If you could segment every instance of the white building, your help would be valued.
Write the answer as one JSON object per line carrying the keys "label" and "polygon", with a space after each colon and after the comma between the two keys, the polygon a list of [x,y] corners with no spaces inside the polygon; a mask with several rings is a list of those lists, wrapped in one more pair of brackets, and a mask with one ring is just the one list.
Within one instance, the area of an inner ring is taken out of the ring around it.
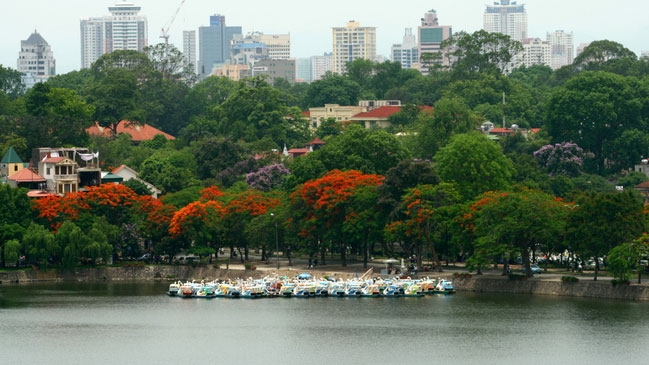
{"label": "white building", "polygon": [[30,82],[26,82],[26,86],[33,86],[33,83],[47,81],[48,78],[55,75],[55,61],[51,47],[43,37],[35,30],[27,39],[21,41],[21,48],[18,56],[17,65],[17,70],[24,75],[25,80],[30,80]]}
{"label": "white building", "polygon": [[333,53],[333,73],[343,74],[346,70],[346,64],[358,59],[365,59],[373,61],[376,59],[376,27],[361,27],[360,23],[352,20],[348,22],[345,27],[336,27],[332,28],[332,37],[333,41],[332,45]]}
{"label": "white building", "polygon": [[321,56],[311,56],[311,81],[319,80],[328,72],[333,72],[333,66],[334,62],[332,53],[326,53]]}
{"label": "white building", "polygon": [[110,53],[116,50],[130,50],[143,51],[148,44],[147,36],[148,32],[146,17],[137,15],[142,8],[131,3],[126,2],[122,2],[108,8],[111,15],[109,16],[91,18],[81,20],[81,68],[90,68],[95,61],[104,54]]}
{"label": "white building", "polygon": [[291,47],[290,34],[265,34],[258,32],[254,32],[247,35],[246,38],[248,38],[254,43],[262,43],[266,45],[268,50],[268,57],[271,59],[287,60],[291,58]]}
{"label": "white building", "polygon": [[544,65],[550,67],[552,59],[552,49],[550,43],[537,38],[527,38],[522,40],[523,52],[522,60],[518,61],[516,66],[524,65],[527,67],[534,65]]}
{"label": "white building", "polygon": [[491,33],[501,33],[510,36],[511,39],[521,41],[528,37],[528,28],[527,15],[524,4],[518,4],[516,1],[504,0],[494,1],[492,5],[487,5],[484,14],[484,30]]}
{"label": "white building", "polygon": [[551,47],[552,58],[551,63],[551,68],[556,69],[572,64],[574,60],[574,40],[573,33],[567,33],[562,30],[558,30],[551,33],[547,33],[547,40]]}
{"label": "white building", "polygon": [[393,44],[391,48],[391,61],[401,63],[402,69],[410,69],[415,65],[419,63],[418,45],[416,41],[416,37],[412,33],[412,28],[406,28],[402,44]]}
{"label": "white building", "polygon": [[197,54],[196,49],[197,45],[196,40],[196,30],[190,31],[183,31],[183,54],[185,58],[184,63],[184,67],[187,68],[191,66],[190,70],[192,73],[196,73],[197,61]]}

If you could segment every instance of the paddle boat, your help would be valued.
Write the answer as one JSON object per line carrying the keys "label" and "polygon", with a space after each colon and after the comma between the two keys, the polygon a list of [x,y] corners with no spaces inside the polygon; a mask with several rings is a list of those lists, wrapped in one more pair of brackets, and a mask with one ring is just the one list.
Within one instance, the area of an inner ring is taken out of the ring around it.
{"label": "paddle boat", "polygon": [[451,281],[444,279],[440,279],[437,284],[435,288],[434,293],[439,294],[453,294],[455,293],[455,289],[452,281]]}

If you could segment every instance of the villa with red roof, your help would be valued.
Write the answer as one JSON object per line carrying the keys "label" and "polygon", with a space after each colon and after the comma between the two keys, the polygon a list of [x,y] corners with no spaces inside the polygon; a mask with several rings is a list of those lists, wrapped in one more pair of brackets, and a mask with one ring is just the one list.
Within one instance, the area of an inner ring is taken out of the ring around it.
{"label": "villa with red roof", "polygon": [[[157,135],[162,135],[168,140],[174,140],[175,137],[147,124],[138,124],[123,120],[118,123],[116,130],[117,135],[124,133],[130,135],[133,142],[138,143],[145,141],[152,140]],[[97,121],[93,126],[86,129],[87,133],[92,136],[103,136],[108,138],[113,137],[113,130],[110,128],[100,126]]]}

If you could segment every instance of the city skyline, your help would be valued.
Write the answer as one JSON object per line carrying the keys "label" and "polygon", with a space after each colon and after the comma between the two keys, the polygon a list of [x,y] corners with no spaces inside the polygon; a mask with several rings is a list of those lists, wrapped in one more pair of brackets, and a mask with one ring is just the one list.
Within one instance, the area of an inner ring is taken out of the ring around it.
{"label": "city skyline", "polygon": [[[332,50],[332,28],[345,26],[348,21],[355,20],[364,26],[377,28],[377,54],[389,59],[391,46],[402,42],[405,28],[417,29],[421,16],[432,8],[436,10],[441,24],[452,26],[454,32],[462,31],[473,32],[482,28],[485,7],[494,1],[475,0],[453,1],[410,1],[391,8],[377,8],[374,2],[362,0],[356,2],[330,1],[315,14],[312,4],[293,0],[276,3],[253,0],[239,4],[232,3],[216,4],[207,0],[185,0],[180,8],[182,0],[135,0],[130,2],[142,8],[140,14],[148,18],[148,45],[164,42],[160,37],[163,27],[169,27],[169,41],[182,51],[183,45],[182,32],[209,25],[209,16],[216,14],[226,15],[228,25],[241,26],[244,34],[251,32],[261,32],[267,34],[291,34],[291,58],[301,58],[321,55]],[[99,1],[69,0],[65,3],[42,0],[33,0],[28,2],[12,2],[4,5],[7,18],[0,22],[4,36],[0,40],[0,64],[15,70],[21,41],[27,39],[36,29],[50,45],[57,63],[57,75],[80,69],[80,37],[79,24],[81,19],[109,15],[108,7],[115,5],[118,1]],[[528,0],[517,2],[526,6],[529,27],[528,36],[545,39],[546,34],[559,30],[573,33],[575,47],[582,43],[605,39],[620,43],[637,54],[649,49],[649,42],[643,38],[649,29],[649,24],[642,16],[649,8],[649,3],[631,0],[613,5],[609,2],[590,3],[586,6],[555,0]],[[173,24],[168,23],[179,8]]]}

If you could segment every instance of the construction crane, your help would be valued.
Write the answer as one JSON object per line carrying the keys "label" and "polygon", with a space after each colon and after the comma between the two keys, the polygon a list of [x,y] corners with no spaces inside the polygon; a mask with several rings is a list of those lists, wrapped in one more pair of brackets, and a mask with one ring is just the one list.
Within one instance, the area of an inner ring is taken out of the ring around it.
{"label": "construction crane", "polygon": [[159,38],[163,38],[165,42],[165,44],[168,44],[169,36],[168,32],[170,28],[178,14],[182,6],[185,2],[185,0],[182,0],[171,19],[167,22],[166,26],[162,28],[162,32]]}

